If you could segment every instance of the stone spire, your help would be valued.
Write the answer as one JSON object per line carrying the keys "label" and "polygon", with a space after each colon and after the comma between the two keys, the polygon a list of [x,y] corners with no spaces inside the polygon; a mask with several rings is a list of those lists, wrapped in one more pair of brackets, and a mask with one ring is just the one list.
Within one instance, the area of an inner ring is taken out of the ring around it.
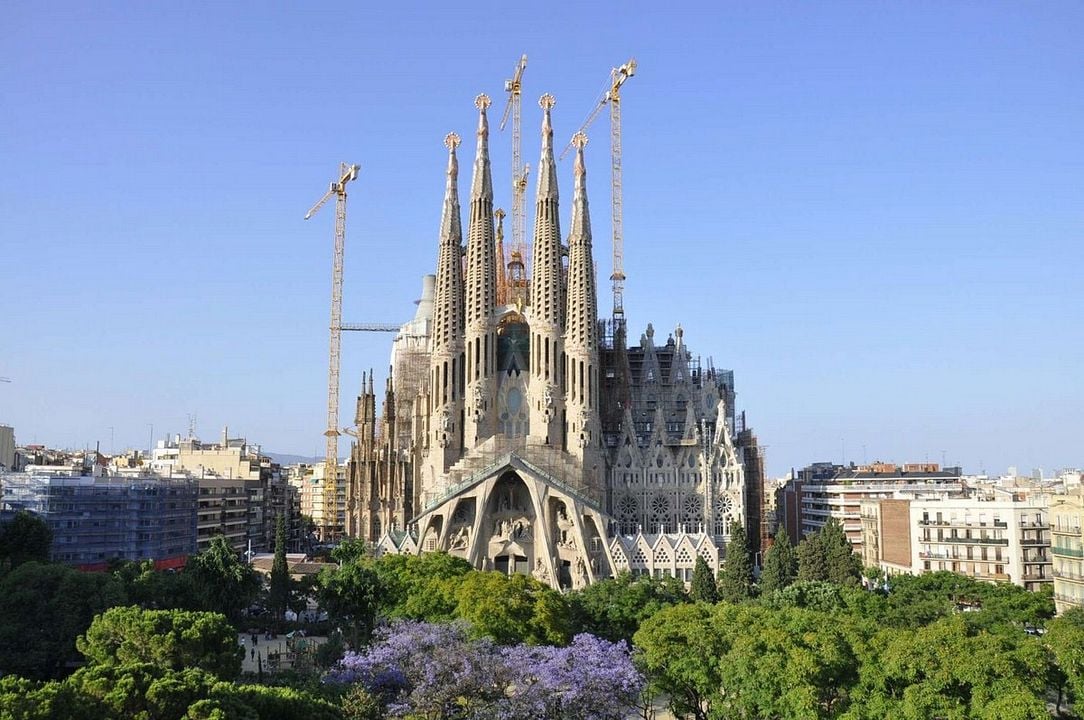
{"label": "stone spire", "polygon": [[551,114],[555,101],[552,95],[546,94],[538,101],[543,110],[542,147],[537,185],[529,321],[531,330],[530,397],[529,437],[546,444],[560,446],[564,441],[565,410],[563,390],[567,368],[562,348],[564,301],[562,250]]}
{"label": "stone spire", "polygon": [[571,229],[569,237],[569,255],[565,343],[566,351],[581,350],[592,353],[597,350],[596,336],[597,324],[597,299],[590,220],[586,187],[586,174],[584,160],[584,148],[588,139],[581,131],[573,139],[576,149],[574,169],[574,190]]}
{"label": "stone spire", "polygon": [[496,345],[494,313],[497,294],[493,194],[488,144],[489,129],[486,111],[491,102],[487,95],[479,94],[474,102],[479,112],[476,150],[471,191],[466,259],[465,407],[464,424],[464,444],[467,449],[492,434],[489,412],[493,405],[493,384],[490,379],[496,368]]}
{"label": "stone spire", "polygon": [[553,95],[545,94],[540,98],[539,103],[543,110],[542,147],[537,183],[533,249],[533,275],[531,279],[531,295],[532,315],[535,321],[558,327],[562,325],[564,305],[561,283],[562,259],[561,236],[558,209],[558,188],[553,148],[553,132],[551,120],[551,110],[555,104]]}
{"label": "stone spire", "polygon": [[470,200],[467,251],[466,323],[468,328],[475,328],[478,324],[487,322],[495,306],[496,284],[495,249],[495,238],[493,216],[493,194],[488,146],[488,123],[485,111],[491,101],[484,93],[476,98],[475,104],[479,111],[476,151]]}
{"label": "stone spire", "polygon": [[446,191],[441,225],[434,307],[429,379],[428,383],[431,413],[428,466],[428,477],[437,478],[460,456],[461,422],[463,390],[461,384],[463,347],[464,303],[462,263],[462,234],[457,181],[459,169],[455,151],[461,140],[455,133],[449,133],[444,140],[449,152]]}
{"label": "stone spire", "polygon": [[[580,131],[573,139],[576,150],[574,169],[574,189],[568,265],[566,322],[563,347],[567,357],[565,399],[567,435],[564,442],[569,452],[583,460],[581,465],[586,473],[592,465],[599,465],[596,455],[600,437],[597,329],[597,305],[590,221],[587,197],[584,152],[588,137]],[[601,477],[584,476],[588,487],[600,486]]]}
{"label": "stone spire", "polygon": [[462,250],[462,235],[459,198],[457,185],[458,171],[456,148],[461,140],[455,132],[446,135],[445,144],[449,151],[446,187],[440,233],[433,325],[433,356],[446,352],[451,352],[457,339],[462,338],[463,322],[463,283],[461,262]]}

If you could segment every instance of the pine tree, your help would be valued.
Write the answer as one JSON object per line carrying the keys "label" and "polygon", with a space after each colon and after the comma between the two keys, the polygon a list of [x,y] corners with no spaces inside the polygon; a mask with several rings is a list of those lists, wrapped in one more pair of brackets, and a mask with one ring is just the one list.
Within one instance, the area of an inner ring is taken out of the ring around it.
{"label": "pine tree", "polygon": [[858,556],[854,554],[851,544],[845,533],[843,528],[836,518],[830,518],[821,532],[821,542],[825,555],[827,575],[826,579],[833,583],[841,585],[854,585],[858,583],[861,576],[861,564]]}
{"label": "pine tree", "polygon": [[285,518],[280,514],[277,519],[276,530],[275,553],[270,575],[270,595],[269,600],[270,608],[274,617],[279,620],[283,619],[289,601],[290,589],[290,577],[287,562],[285,544]]}
{"label": "pine tree", "polygon": [[794,551],[785,532],[780,532],[775,538],[773,545],[767,551],[760,579],[760,592],[764,595],[783,589],[793,583],[797,575],[797,559]]}
{"label": "pine tree", "polygon": [[719,598],[724,601],[734,603],[739,603],[752,598],[754,577],[752,560],[746,534],[740,522],[736,521],[731,527],[731,539],[727,546],[724,566],[720,574],[719,585]]}
{"label": "pine tree", "polygon": [[703,557],[698,555],[696,561],[691,584],[690,593],[693,600],[699,602],[716,603],[718,599],[718,590],[714,575]]}
{"label": "pine tree", "polygon": [[817,532],[806,536],[799,544],[795,553],[798,565],[797,580],[802,581],[826,581],[828,577],[828,567],[827,558],[821,533]]}

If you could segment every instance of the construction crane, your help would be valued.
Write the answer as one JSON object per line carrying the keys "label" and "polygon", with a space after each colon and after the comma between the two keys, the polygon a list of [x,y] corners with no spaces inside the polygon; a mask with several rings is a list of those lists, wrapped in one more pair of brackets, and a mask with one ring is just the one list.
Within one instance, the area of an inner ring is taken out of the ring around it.
{"label": "construction crane", "polygon": [[[604,106],[609,105],[610,113],[611,147],[613,267],[611,278],[613,291],[613,318],[615,326],[624,326],[623,291],[625,277],[623,266],[622,173],[620,90],[624,83],[636,73],[636,59],[631,59],[624,64],[611,70],[610,84],[577,132],[585,132],[598,116]],[[574,144],[570,141],[559,158],[563,160]]]}
{"label": "construction crane", "polygon": [[[512,217],[512,242],[510,255],[514,262],[518,254],[520,264],[527,257],[526,238],[525,203],[529,165],[523,165],[521,151],[521,107],[522,77],[527,65],[527,55],[523,54],[515,67],[511,78],[505,81],[505,91],[509,94],[500,125],[500,130],[504,130],[510,115],[512,120],[512,184],[513,188]],[[504,286],[504,296],[501,302],[524,302],[525,298],[519,296],[526,291],[526,283],[517,284],[508,279]],[[502,256],[499,260],[503,267],[510,261]]]}
{"label": "construction crane", "polygon": [[324,511],[323,525],[320,529],[321,539],[326,542],[336,538],[343,530],[337,523],[338,465],[337,458],[339,429],[339,376],[341,359],[340,355],[343,269],[346,213],[346,184],[357,179],[359,165],[340,163],[340,179],[331,182],[329,190],[306,214],[304,219],[309,219],[334,195],[336,199],[336,211],[331,296],[327,418],[325,472],[323,497]]}

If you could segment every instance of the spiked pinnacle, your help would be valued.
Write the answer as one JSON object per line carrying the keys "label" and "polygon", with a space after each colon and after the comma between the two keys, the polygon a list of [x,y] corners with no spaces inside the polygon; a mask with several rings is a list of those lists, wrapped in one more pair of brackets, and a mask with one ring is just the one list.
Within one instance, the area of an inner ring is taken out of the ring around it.
{"label": "spiked pinnacle", "polygon": [[479,118],[477,132],[477,147],[473,175],[471,194],[472,201],[481,198],[492,200],[493,194],[488,148],[488,140],[489,128],[486,110],[490,105],[491,101],[487,94],[481,93],[475,99],[475,106],[479,111]]}
{"label": "spiked pinnacle", "polygon": [[551,116],[551,111],[557,102],[552,94],[546,93],[539,98],[539,105],[543,111],[542,136],[542,153],[539,168],[537,187],[537,199],[558,197],[558,188],[554,158],[553,143],[553,130]]}
{"label": "spiked pinnacle", "polygon": [[[486,324],[490,311],[496,304],[496,269],[491,166],[488,150],[488,135],[489,129],[486,111],[491,102],[487,95],[479,94],[474,101],[479,113],[477,143],[469,205],[469,216],[466,249],[465,323],[468,329],[467,342],[477,339],[473,333],[481,332],[480,327]],[[486,367],[487,360],[477,357],[472,347],[466,364],[471,367]]]}
{"label": "spiked pinnacle", "polygon": [[462,237],[460,206],[457,182],[459,168],[455,150],[460,142],[459,136],[453,132],[445,136],[444,143],[449,153],[447,171],[446,186],[440,230],[437,275],[435,293],[435,302],[439,308],[447,308],[447,312],[437,313],[434,317],[433,342],[434,353],[451,348],[463,326],[463,278],[460,264]]}
{"label": "spiked pinnacle", "polygon": [[444,143],[449,152],[447,171],[446,188],[440,237],[441,244],[454,243],[460,245],[462,236],[457,180],[459,170],[456,149],[461,143],[460,136],[454,132],[450,132],[445,136]]}
{"label": "spiked pinnacle", "polygon": [[589,139],[584,132],[580,131],[573,136],[572,143],[576,149],[576,154],[574,164],[574,188],[572,226],[570,230],[570,243],[577,240],[590,242],[590,220],[587,208],[586,173],[584,158],[584,149]]}
{"label": "spiked pinnacle", "polygon": [[559,330],[563,327],[564,304],[564,291],[562,279],[562,256],[557,175],[553,149],[553,130],[550,112],[556,103],[554,97],[547,93],[540,98],[539,104],[543,111],[541,134],[542,144],[536,191],[532,273],[530,291],[533,313],[536,319]]}
{"label": "spiked pinnacle", "polygon": [[[594,277],[594,264],[592,255],[590,217],[587,197],[584,149],[587,143],[587,136],[581,131],[576,134],[572,141],[576,149],[574,169],[574,188],[572,214],[569,238],[569,256],[566,317],[566,346],[571,354],[578,350],[592,353],[596,350],[595,329],[597,318],[596,291]],[[593,366],[596,358],[591,357],[584,361]]]}

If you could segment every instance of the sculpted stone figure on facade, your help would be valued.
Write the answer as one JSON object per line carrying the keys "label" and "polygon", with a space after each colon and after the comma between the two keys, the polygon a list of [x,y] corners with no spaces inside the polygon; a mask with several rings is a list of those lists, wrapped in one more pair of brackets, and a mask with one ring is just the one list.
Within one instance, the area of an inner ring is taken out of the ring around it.
{"label": "sculpted stone figure on facade", "polygon": [[532,574],[533,577],[543,583],[550,584],[550,574],[542,558],[537,558],[535,564]]}

